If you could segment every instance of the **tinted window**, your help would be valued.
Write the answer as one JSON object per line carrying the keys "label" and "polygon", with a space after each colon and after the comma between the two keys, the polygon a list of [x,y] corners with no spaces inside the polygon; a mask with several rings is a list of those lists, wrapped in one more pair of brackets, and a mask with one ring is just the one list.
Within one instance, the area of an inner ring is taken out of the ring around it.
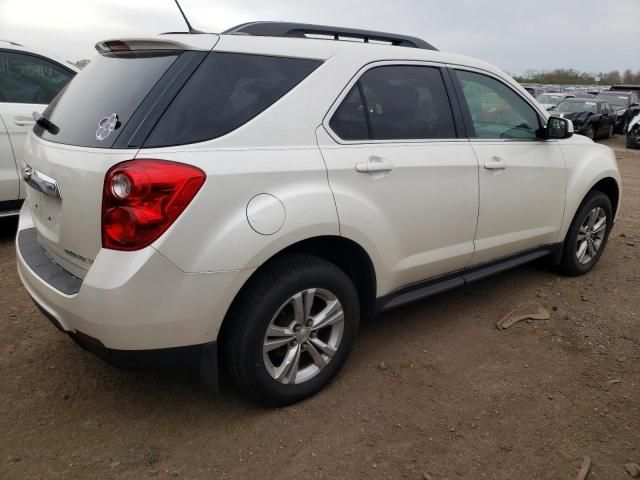
{"label": "tinted window", "polygon": [[[54,135],[40,128],[33,129],[37,134],[48,140],[59,143],[82,146],[109,148],[137,108],[154,85],[178,57],[179,52],[150,52],[102,55],[94,60],[70,83],[61,96],[56,99],[44,115],[60,128],[58,133]],[[116,129],[102,140],[97,140],[96,135],[100,120],[114,113],[117,115]]]}
{"label": "tinted window", "polygon": [[618,109],[626,108],[630,103],[630,95],[622,92],[606,92],[598,95],[598,99],[601,99],[606,101],[615,108]]}
{"label": "tinted window", "polygon": [[319,66],[322,62],[314,60],[215,52],[210,54],[196,71],[173,101],[145,143],[145,147],[156,147],[192,143],[216,138],[228,133],[244,124],[265,110],[288,92]]}
{"label": "tinted window", "polygon": [[372,138],[378,140],[456,138],[453,118],[446,90],[439,69],[430,67],[410,66],[389,66],[374,68],[366,72],[360,80],[365,98],[365,103],[371,127]]}
{"label": "tinted window", "polygon": [[69,81],[75,73],[57,64],[36,56],[25,54],[0,51],[0,101],[13,103],[48,104]]}
{"label": "tinted window", "polygon": [[330,126],[335,133],[341,138],[345,140],[364,140],[370,138],[363,100],[361,96],[359,85],[357,83],[352,89],[333,116],[330,122]]}
{"label": "tinted window", "polygon": [[536,131],[539,127],[539,120],[536,112],[527,102],[510,88],[498,81],[488,76],[466,71],[456,71],[457,75],[461,85],[475,131],[475,137],[479,138],[500,139],[536,139]]}

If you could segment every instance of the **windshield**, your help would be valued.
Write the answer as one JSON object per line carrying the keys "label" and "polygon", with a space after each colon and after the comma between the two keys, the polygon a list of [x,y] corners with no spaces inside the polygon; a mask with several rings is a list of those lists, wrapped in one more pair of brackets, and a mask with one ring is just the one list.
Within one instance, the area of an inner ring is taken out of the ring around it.
{"label": "windshield", "polygon": [[558,104],[555,111],[568,113],[581,112],[595,112],[597,107],[596,106],[596,102],[589,101],[585,101],[565,100]]}
{"label": "windshield", "polygon": [[616,107],[625,107],[628,105],[629,97],[628,95],[623,95],[619,93],[603,93],[598,96],[598,98],[606,101],[612,105]]}
{"label": "windshield", "polygon": [[547,104],[551,104],[555,105],[559,103],[564,97],[563,95],[547,94],[542,94],[537,97],[537,100],[541,103]]}

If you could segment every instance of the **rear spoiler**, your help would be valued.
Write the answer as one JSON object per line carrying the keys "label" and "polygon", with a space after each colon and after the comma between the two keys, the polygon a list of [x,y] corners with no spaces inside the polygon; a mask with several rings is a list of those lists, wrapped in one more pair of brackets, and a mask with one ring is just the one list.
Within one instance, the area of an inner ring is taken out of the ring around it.
{"label": "rear spoiler", "polygon": [[138,37],[119,39],[112,39],[99,42],[95,45],[96,50],[101,54],[110,53],[120,53],[132,51],[159,50],[177,50],[181,51],[188,50],[209,51],[214,47],[220,37],[215,34],[200,34],[196,35],[180,34],[170,34],[161,36],[147,37]]}

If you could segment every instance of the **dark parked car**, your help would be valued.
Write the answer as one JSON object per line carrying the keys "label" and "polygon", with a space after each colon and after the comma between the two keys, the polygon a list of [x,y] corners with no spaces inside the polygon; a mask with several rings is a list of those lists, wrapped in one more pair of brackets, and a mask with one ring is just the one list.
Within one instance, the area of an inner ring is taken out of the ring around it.
{"label": "dark parked car", "polygon": [[638,92],[630,91],[626,91],[608,90],[610,91],[601,92],[595,99],[595,100],[608,102],[616,112],[617,116],[615,131],[621,133],[625,133],[631,120],[635,114],[633,107],[637,107],[640,101],[638,96]]}
{"label": "dark parked car", "polygon": [[626,137],[626,147],[631,148],[640,149],[640,114],[631,121],[628,130]]}
{"label": "dark parked car", "polygon": [[533,98],[537,98],[540,94],[544,93],[544,90],[542,88],[533,86],[523,86],[523,87]]}
{"label": "dark parked car", "polygon": [[617,117],[613,109],[607,102],[593,99],[587,99],[571,98],[564,100],[557,105],[553,111],[553,116],[560,116],[569,119],[573,122],[575,132],[593,139],[600,138],[610,138],[613,134]]}
{"label": "dark parked car", "polygon": [[548,92],[538,96],[536,99],[541,104],[543,108],[550,111],[554,109],[560,102],[568,98],[575,98],[575,95],[571,93],[557,92]]}
{"label": "dark parked car", "polygon": [[640,92],[640,85],[635,85],[627,84],[625,85],[617,85],[611,86],[609,90],[612,91],[633,91]]}

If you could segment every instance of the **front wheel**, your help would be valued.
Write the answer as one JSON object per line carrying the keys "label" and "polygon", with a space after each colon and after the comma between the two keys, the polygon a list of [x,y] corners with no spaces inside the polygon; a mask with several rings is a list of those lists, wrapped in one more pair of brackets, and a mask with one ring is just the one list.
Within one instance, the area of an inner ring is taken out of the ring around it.
{"label": "front wheel", "polygon": [[591,270],[598,261],[606,245],[613,223],[613,210],[610,198],[600,191],[592,191],[586,197],[575,216],[565,239],[560,267],[564,274],[575,276],[584,274]]}
{"label": "front wheel", "polygon": [[351,351],[358,328],[360,312],[358,294],[349,277],[335,265],[314,256],[296,254],[283,256],[269,264],[253,278],[235,302],[225,323],[227,327],[223,336],[223,357],[227,373],[235,386],[258,402],[273,406],[283,406],[297,402],[316,393],[329,383],[342,367]]}

